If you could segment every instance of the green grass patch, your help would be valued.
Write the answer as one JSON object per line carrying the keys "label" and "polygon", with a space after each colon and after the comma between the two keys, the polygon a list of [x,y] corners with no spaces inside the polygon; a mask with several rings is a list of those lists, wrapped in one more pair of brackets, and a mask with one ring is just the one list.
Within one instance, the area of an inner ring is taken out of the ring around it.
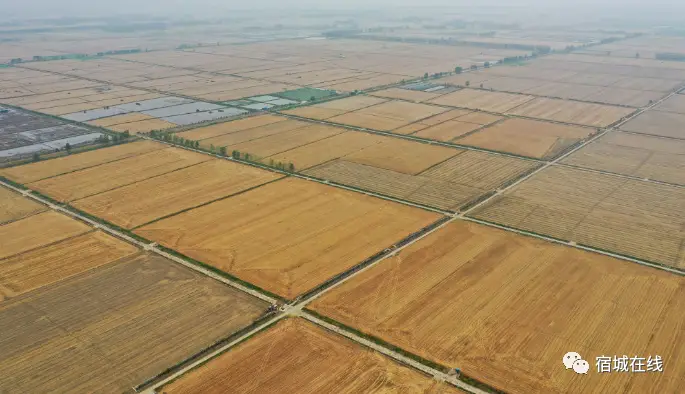
{"label": "green grass patch", "polygon": [[28,190],[29,189],[22,184],[18,183],[17,183],[3,176],[0,176],[0,181],[1,181],[10,185],[17,188],[24,190]]}
{"label": "green grass patch", "polygon": [[315,101],[324,98],[337,95],[336,92],[331,90],[317,89],[305,87],[298,89],[275,93],[272,95],[287,99],[294,100],[299,102],[304,101],[310,101],[313,97]]}

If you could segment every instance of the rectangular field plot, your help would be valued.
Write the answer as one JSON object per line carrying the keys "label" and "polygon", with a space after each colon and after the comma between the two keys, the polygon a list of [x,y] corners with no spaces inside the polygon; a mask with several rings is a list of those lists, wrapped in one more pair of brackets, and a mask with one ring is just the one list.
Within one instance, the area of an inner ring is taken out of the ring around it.
{"label": "rectangular field plot", "polygon": [[280,178],[280,175],[252,167],[217,159],[209,161],[135,183],[76,201],[72,206],[125,228],[132,228],[159,218],[221,198],[262,184]]}
{"label": "rectangular field plot", "polygon": [[[685,331],[681,328],[685,317],[685,280],[680,276],[619,260],[476,224],[459,221],[451,223],[324,295],[309,307],[315,311],[429,360],[460,369],[465,374],[498,389],[515,394],[541,393],[652,392],[677,392],[685,383],[685,363],[681,362],[685,348]],[[672,360],[662,373],[596,373],[595,357],[608,355],[659,355],[665,360]],[[585,376],[566,371],[561,363],[562,356],[572,348],[590,362],[590,372]]]}
{"label": "rectangular field plot", "polygon": [[[306,121],[292,120],[288,119],[283,122],[278,122],[232,132],[224,133],[212,138],[200,139],[200,143],[201,147],[210,148],[212,144],[216,147],[226,146],[227,148],[231,147],[229,151],[233,150],[233,146],[240,144],[246,144],[271,137],[278,138],[283,138],[278,135],[294,132],[304,144],[309,138],[316,137],[316,133],[308,133],[300,131],[314,125]],[[222,126],[216,129],[206,130],[202,128],[178,134],[180,137],[189,138],[194,136],[222,131],[226,131]],[[294,139],[287,139],[287,143],[292,147],[296,146]],[[322,129],[329,130],[333,129],[333,127],[320,125]],[[323,133],[320,138],[326,137],[327,133]],[[345,129],[336,129],[342,132]],[[272,147],[279,147],[275,145]]]}
{"label": "rectangular field plot", "polygon": [[45,210],[47,207],[4,187],[0,187],[0,225],[26,217]]}
{"label": "rectangular field plot", "polygon": [[141,142],[128,143],[82,153],[15,167],[0,169],[0,175],[19,183],[28,183],[87,168],[147,153],[168,147],[166,145],[149,141],[139,141]]}
{"label": "rectangular field plot", "polygon": [[451,211],[456,211],[481,196],[498,188],[532,170],[538,165],[534,162],[473,151],[462,151],[459,154],[417,175],[412,175],[376,167],[350,162],[344,159],[335,161],[307,170],[305,174],[315,177],[428,206]]}
{"label": "rectangular field plot", "polygon": [[509,113],[522,116],[575,124],[596,127],[606,127],[616,122],[634,112],[634,109],[614,106],[544,98],[537,98],[510,111]]}
{"label": "rectangular field plot", "polygon": [[554,167],[545,170],[513,189],[489,202],[475,211],[473,216],[484,220],[565,240],[685,270],[685,189],[560,167]]}
{"label": "rectangular field plot", "polygon": [[595,129],[573,126],[516,118],[511,118],[492,126],[458,139],[454,142],[461,144],[474,146],[497,151],[501,151],[534,158],[547,159],[555,157],[594,133]]}
{"label": "rectangular field plot", "polygon": [[[301,318],[290,318],[280,321],[274,326],[194,370],[190,371],[179,379],[161,388],[161,392],[169,394],[196,392],[209,393],[244,393],[252,391],[266,393],[286,392],[309,393],[365,393],[381,391],[385,393],[421,393],[430,394],[462,393],[458,389],[446,383],[441,383],[430,377],[393,361],[374,351],[364,348],[348,339],[317,326]],[[243,369],[247,365],[255,366],[264,365],[270,366],[262,370],[257,368]]]}
{"label": "rectangular field plot", "polygon": [[0,301],[12,298],[41,287],[52,284],[86,271],[134,254],[138,252],[137,248],[104,233],[96,231],[59,241],[0,261]]}
{"label": "rectangular field plot", "polygon": [[658,105],[654,107],[654,110],[668,112],[672,112],[681,114],[685,114],[685,95],[676,94],[666,100]]}
{"label": "rectangular field plot", "polygon": [[157,119],[148,115],[137,113],[130,113],[128,114],[115,116],[88,122],[89,124],[106,128],[114,131],[121,132],[127,131],[133,134],[155,130],[163,130],[175,127],[178,125],[161,119]]}
{"label": "rectangular field plot", "polygon": [[386,137],[380,143],[371,145],[345,157],[346,161],[367,165],[413,175],[417,174],[460,153],[462,150],[402,139]]}
{"label": "rectangular field plot", "polygon": [[89,226],[83,223],[52,211],[47,211],[23,219],[0,226],[0,238],[3,242],[0,248],[0,260],[32,249],[40,247],[72,237],[82,234],[91,230]]}
{"label": "rectangular field plot", "polygon": [[519,106],[533,99],[532,96],[469,89],[463,89],[456,92],[445,95],[430,101],[430,103],[440,105],[473,109],[499,113],[503,113]]}
{"label": "rectangular field plot", "polygon": [[583,167],[678,184],[685,185],[685,141],[629,133],[611,132],[564,159],[562,163]]}
{"label": "rectangular field plot", "polygon": [[152,177],[164,174],[212,159],[210,156],[175,148],[167,148],[92,167],[31,183],[28,187],[50,196],[59,201],[71,201],[133,183]]}
{"label": "rectangular field plot", "polygon": [[442,94],[436,93],[432,93],[428,92],[405,89],[397,88],[391,88],[383,90],[370,93],[370,95],[378,97],[387,98],[398,99],[416,102],[422,102],[436,98]]}
{"label": "rectangular field plot", "polygon": [[287,178],[229,198],[138,228],[135,233],[222,270],[279,295],[291,299],[313,288],[438,219],[440,215],[321,184],[291,178]]}
{"label": "rectangular field plot", "polygon": [[440,107],[401,101],[390,101],[333,117],[327,121],[353,126],[384,131],[389,131],[406,125],[447,111],[449,109]]}
{"label": "rectangular field plot", "polygon": [[285,111],[284,113],[313,119],[322,120],[328,119],[335,116],[386,102],[388,99],[366,96],[355,96],[327,102]]}
{"label": "rectangular field plot", "polygon": [[197,128],[192,130],[177,134],[180,137],[192,140],[201,140],[219,136],[222,135],[264,126],[274,123],[284,122],[289,120],[288,118],[278,116],[268,115],[260,115],[232,121],[204,127]]}
{"label": "rectangular field plot", "polygon": [[162,257],[144,254],[91,270],[0,304],[0,326],[4,339],[0,344],[3,356],[0,362],[0,386],[18,392],[122,392],[127,391],[253,322],[262,314],[267,304],[186,268],[176,265]]}
{"label": "rectangular field plot", "polygon": [[685,128],[682,127],[685,123],[685,114],[671,112],[655,111],[646,111],[620,127],[622,130],[652,135],[682,139],[685,139]]}

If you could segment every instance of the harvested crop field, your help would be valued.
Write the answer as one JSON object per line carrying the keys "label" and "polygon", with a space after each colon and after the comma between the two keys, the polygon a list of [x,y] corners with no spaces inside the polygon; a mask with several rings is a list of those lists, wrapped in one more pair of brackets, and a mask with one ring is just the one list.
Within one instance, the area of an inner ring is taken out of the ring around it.
{"label": "harvested crop field", "polygon": [[476,218],[569,241],[685,270],[685,189],[561,167],[553,167],[540,172],[530,179],[480,207],[472,215]]}
{"label": "harvested crop field", "polygon": [[114,264],[108,264],[4,302],[0,306],[0,327],[5,339],[0,345],[3,357],[0,361],[0,386],[12,388],[18,392],[124,392],[248,325],[258,318],[268,306],[261,301],[158,256],[142,254]]}
{"label": "harvested crop field", "polygon": [[[685,318],[685,280],[680,276],[619,260],[472,223],[457,220],[331,291],[312,303],[310,309],[425,358],[449,367],[458,367],[465,374],[506,392],[517,393],[672,392],[677,392],[685,383],[685,363],[679,362],[685,349],[685,331],[680,329]],[[660,355],[665,363],[664,373],[603,374],[595,372],[595,357],[615,354]],[[590,362],[590,372],[583,376],[565,370],[560,359],[572,348]]]}
{"label": "harvested crop field", "polygon": [[136,122],[145,120],[156,119],[155,117],[145,114],[136,112],[112,116],[98,119],[87,122],[89,124],[101,127],[107,127],[121,124],[126,123]]}
{"label": "harvested crop field", "polygon": [[[260,138],[231,145],[226,145],[229,151],[234,150],[245,153],[249,153],[253,158],[264,158],[305,145],[346,132],[345,128],[316,124],[306,124],[308,126],[279,133]],[[215,139],[205,140],[201,141],[201,146],[208,146],[208,143],[227,140],[219,137]],[[231,134],[227,136],[235,136],[235,134]],[[280,123],[275,124],[280,126]]]}
{"label": "harvested crop field", "polygon": [[278,179],[281,175],[225,160],[214,159],[202,163],[115,189],[76,201],[72,206],[125,228],[132,228],[162,217],[190,208]]}
{"label": "harvested crop field", "polygon": [[449,109],[440,107],[401,101],[389,101],[333,117],[327,121],[353,126],[384,131],[392,130],[406,125],[447,111]]}
{"label": "harvested crop field", "polygon": [[288,120],[288,118],[271,115],[260,115],[258,116],[250,117],[232,121],[209,126],[197,128],[192,130],[177,134],[180,137],[192,140],[201,140],[214,137],[221,135],[259,127],[268,125],[273,123],[284,122]]}
{"label": "harvested crop field", "polygon": [[45,206],[4,187],[0,187],[0,225],[27,217],[39,212],[43,211],[47,208]]}
{"label": "harvested crop field", "polygon": [[534,158],[547,159],[555,157],[594,133],[594,129],[517,118],[511,118],[455,141],[460,144],[469,145],[497,151],[501,151]]}
{"label": "harvested crop field", "polygon": [[391,88],[383,90],[370,93],[370,95],[378,97],[387,98],[398,99],[416,102],[422,102],[436,98],[441,94],[406,89],[396,88]]}
{"label": "harvested crop field", "polygon": [[658,111],[679,113],[680,114],[685,114],[685,95],[676,94],[654,107],[654,110]]}
{"label": "harvested crop field", "polygon": [[538,165],[534,162],[474,151],[461,151],[457,155],[417,175],[411,175],[376,167],[340,160],[335,161],[307,170],[305,174],[315,177],[428,206],[451,211],[456,211],[465,205],[532,170]]}
{"label": "harvested crop field", "polygon": [[461,137],[482,127],[481,125],[472,123],[455,121],[447,121],[437,125],[428,127],[418,131],[412,135],[419,137],[441,141],[449,142]]}
{"label": "harvested crop field", "polygon": [[346,161],[353,162],[413,175],[420,173],[428,168],[446,160],[451,157],[459,154],[461,150],[403,139],[391,138],[385,138],[382,142],[370,146],[345,157]]}
{"label": "harvested crop field", "polygon": [[685,185],[685,141],[630,133],[611,132],[564,159],[562,163],[583,167],[667,182],[676,184]]}
{"label": "harvested crop field", "polygon": [[646,111],[620,127],[622,130],[645,134],[682,139],[685,139],[685,130],[682,125],[685,124],[685,114],[657,111]]}
{"label": "harvested crop field", "polygon": [[19,183],[28,183],[67,173],[147,153],[168,147],[166,145],[156,142],[146,141],[128,143],[82,153],[15,167],[0,169],[0,175]]}
{"label": "harvested crop field", "polygon": [[136,233],[284,297],[291,299],[313,288],[438,219],[439,215],[357,193],[298,179],[287,178],[238,195],[138,228]]}
{"label": "harvested crop field", "polygon": [[78,235],[92,230],[89,226],[83,223],[52,211],[47,211],[7,224],[0,226],[0,239],[4,240],[0,251],[0,260],[32,249],[40,247]]}
{"label": "harvested crop field", "polygon": [[509,113],[522,116],[567,123],[597,127],[606,127],[631,114],[635,109],[605,105],[553,99],[543,98],[537,98],[512,110]]}
{"label": "harvested crop field", "polygon": [[0,264],[0,301],[16,297],[27,292],[52,284],[102,265],[107,264],[138,252],[137,248],[102,232],[98,231],[76,236],[5,259]]}
{"label": "harvested crop field", "polygon": [[120,132],[124,132],[128,131],[132,134],[135,134],[149,132],[153,130],[164,130],[179,126],[176,124],[165,120],[159,119],[149,119],[140,121],[121,124],[109,126],[107,128],[114,131]]}
{"label": "harvested crop field", "polygon": [[525,103],[530,101],[535,97],[531,96],[471,89],[463,89],[429,101],[430,103],[440,105],[481,110],[498,113],[503,113],[512,109],[516,108]]}
{"label": "harvested crop field", "polygon": [[[289,119],[283,122],[279,122],[242,130],[222,134],[211,138],[201,139],[201,146],[206,147],[213,145],[217,147],[224,146],[228,147],[242,143],[245,143],[280,134],[301,129],[314,125],[308,122]],[[178,134],[180,137],[189,138],[184,136],[190,135],[192,136],[195,130]]]}
{"label": "harvested crop field", "polygon": [[[161,388],[161,392],[168,394],[183,393],[241,393],[256,392],[267,393],[286,392],[309,393],[431,393],[462,393],[449,384],[439,382],[432,378],[398,363],[374,351],[364,348],[348,339],[317,326],[301,318],[290,318],[280,321],[266,331],[258,334],[244,343],[190,372],[168,385]],[[246,370],[246,365],[253,366]]]}
{"label": "harvested crop field", "polygon": [[277,154],[266,158],[261,161],[268,163],[271,159],[275,162],[292,163],[297,171],[305,170],[316,165],[353,154],[371,146],[387,141],[389,137],[385,137],[368,133],[352,131],[346,131],[346,132],[289,150]]}
{"label": "harvested crop field", "polygon": [[144,180],[148,178],[164,174],[206,161],[210,160],[211,156],[175,148],[166,148],[89,168],[30,183],[29,187],[47,195],[59,201],[71,201]]}
{"label": "harvested crop field", "polygon": [[323,103],[312,105],[313,106],[302,107],[291,110],[284,111],[284,113],[313,119],[322,120],[328,119],[335,116],[383,103],[388,100],[375,97],[365,96],[354,96],[341,99],[328,101]]}

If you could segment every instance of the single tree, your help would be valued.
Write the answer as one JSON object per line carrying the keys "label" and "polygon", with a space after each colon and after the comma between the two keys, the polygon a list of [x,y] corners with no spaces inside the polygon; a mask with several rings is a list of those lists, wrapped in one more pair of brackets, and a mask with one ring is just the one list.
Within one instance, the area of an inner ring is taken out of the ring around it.
{"label": "single tree", "polygon": [[481,90],[483,87],[483,83],[481,83],[480,86]]}
{"label": "single tree", "polygon": [[470,85],[470,81],[466,81],[465,84],[466,87],[469,87]]}
{"label": "single tree", "polygon": [[489,68],[490,66],[490,62],[486,61],[484,64],[484,67]]}
{"label": "single tree", "polygon": [[66,152],[69,154],[71,154],[71,145],[68,143],[66,143],[65,148]]}
{"label": "single tree", "polygon": [[429,73],[425,72],[427,73],[425,73],[423,78],[426,79],[428,79],[429,75]]}
{"label": "single tree", "polygon": [[215,146],[212,144],[210,144],[210,152],[213,152],[211,153],[215,152]]}
{"label": "single tree", "polygon": [[224,156],[228,155],[227,154],[227,150],[226,146],[222,146],[221,148],[220,146],[220,154]]}
{"label": "single tree", "polygon": [[34,152],[32,156],[32,161],[35,162],[36,162],[40,161],[40,156],[38,152]]}
{"label": "single tree", "polygon": [[461,74],[463,70],[463,68],[459,66],[458,65],[455,69],[455,73],[457,74]]}
{"label": "single tree", "polygon": [[288,168],[288,169],[290,172],[294,172],[295,171],[295,167],[293,163],[291,162],[290,161]]}
{"label": "single tree", "polygon": [[316,99],[316,97],[315,96],[311,96],[310,99],[310,101],[315,101]]}

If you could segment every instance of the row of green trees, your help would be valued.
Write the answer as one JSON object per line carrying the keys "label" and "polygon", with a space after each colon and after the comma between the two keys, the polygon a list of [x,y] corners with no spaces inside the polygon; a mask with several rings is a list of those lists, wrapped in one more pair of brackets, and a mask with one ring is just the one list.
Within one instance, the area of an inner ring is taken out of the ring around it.
{"label": "row of green trees", "polygon": [[[191,148],[209,151],[211,153],[227,157],[228,155],[228,151],[226,146],[220,146],[218,147],[211,143],[208,149],[201,147],[199,141],[192,140],[183,138],[174,134],[161,132],[162,131],[154,130],[150,132],[150,136],[156,139]],[[257,163],[266,164],[250,153],[232,150],[230,156],[234,159]],[[295,165],[291,162],[278,162],[270,159],[268,166],[286,171],[295,172]]]}

